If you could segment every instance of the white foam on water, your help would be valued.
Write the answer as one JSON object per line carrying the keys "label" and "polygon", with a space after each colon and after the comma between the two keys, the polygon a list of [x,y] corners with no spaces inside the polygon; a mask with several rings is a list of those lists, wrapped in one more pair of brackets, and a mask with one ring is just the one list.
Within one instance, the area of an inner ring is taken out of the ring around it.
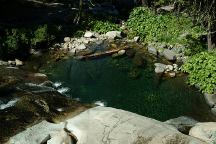
{"label": "white foam on water", "polygon": [[60,82],[55,82],[54,85],[57,89],[59,87],[63,84]]}
{"label": "white foam on water", "polygon": [[5,104],[1,104],[0,106],[0,110],[3,110],[10,107],[14,106],[18,100],[18,98],[14,98],[16,99],[13,99],[7,103]]}
{"label": "white foam on water", "polygon": [[9,69],[18,69],[20,68],[16,67],[15,67],[10,66],[5,68]]}
{"label": "white foam on water", "polygon": [[63,87],[59,89],[56,90],[60,93],[63,94],[69,91],[70,89],[67,87]]}
{"label": "white foam on water", "polygon": [[106,102],[101,101],[97,101],[93,103],[100,106],[106,106],[107,105]]}
{"label": "white foam on water", "polygon": [[78,101],[82,100],[79,98],[74,98],[74,100]]}

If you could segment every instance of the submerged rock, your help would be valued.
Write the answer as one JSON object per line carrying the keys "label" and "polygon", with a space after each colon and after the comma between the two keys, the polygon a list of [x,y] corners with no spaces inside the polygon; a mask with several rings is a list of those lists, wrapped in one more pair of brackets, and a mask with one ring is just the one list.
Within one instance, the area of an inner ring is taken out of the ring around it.
{"label": "submerged rock", "polygon": [[127,51],[126,49],[126,55],[129,57],[133,57],[135,55],[136,51],[137,50],[132,49],[128,49]]}
{"label": "submerged rock", "polygon": [[134,56],[133,61],[133,63],[137,66],[142,67],[140,66],[144,66],[145,62],[146,62],[142,54],[138,54],[138,53]]}

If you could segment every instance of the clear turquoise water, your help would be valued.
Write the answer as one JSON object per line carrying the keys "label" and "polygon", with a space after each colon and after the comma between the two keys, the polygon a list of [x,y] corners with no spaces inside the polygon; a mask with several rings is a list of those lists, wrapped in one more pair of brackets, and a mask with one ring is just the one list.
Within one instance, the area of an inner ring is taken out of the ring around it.
{"label": "clear turquoise water", "polygon": [[[185,78],[181,77],[169,79],[162,79],[154,73],[153,63],[150,61],[143,67],[137,67],[133,64],[131,59],[126,57],[118,59],[107,58],[94,60],[82,61],[71,59],[65,60],[47,67],[43,69],[48,75],[51,80],[55,82],[63,82],[63,87],[67,87],[71,89],[66,93],[73,98],[78,98],[81,102],[92,103],[99,101],[103,102],[106,106],[118,108],[141,114],[141,115],[157,119],[162,121],[184,115],[190,116],[198,120],[203,121],[212,120],[209,110],[202,98],[202,95],[194,89],[185,84]],[[135,78],[132,76],[134,75],[138,76]]]}

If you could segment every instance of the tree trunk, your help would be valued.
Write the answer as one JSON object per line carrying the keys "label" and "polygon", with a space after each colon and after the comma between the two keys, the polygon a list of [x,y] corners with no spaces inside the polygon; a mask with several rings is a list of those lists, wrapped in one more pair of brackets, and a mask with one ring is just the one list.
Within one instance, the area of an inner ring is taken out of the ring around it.
{"label": "tree trunk", "polygon": [[81,19],[82,12],[83,4],[83,0],[79,0],[79,10],[77,15],[74,20],[75,25],[76,24],[80,24],[79,23]]}
{"label": "tree trunk", "polygon": [[212,40],[211,26],[211,21],[209,18],[208,24],[208,28],[207,41],[208,47],[208,51],[212,51],[214,47]]}

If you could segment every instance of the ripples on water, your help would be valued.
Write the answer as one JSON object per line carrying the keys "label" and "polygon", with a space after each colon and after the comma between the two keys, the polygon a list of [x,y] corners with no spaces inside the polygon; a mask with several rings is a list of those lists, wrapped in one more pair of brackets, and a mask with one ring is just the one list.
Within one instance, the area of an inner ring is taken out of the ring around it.
{"label": "ripples on water", "polygon": [[98,105],[119,108],[133,112],[160,120],[165,120],[184,115],[191,116],[199,120],[204,121],[208,121],[209,110],[203,99],[202,95],[194,89],[186,85],[183,77],[164,80],[154,74],[154,67],[152,62],[148,62],[144,67],[138,67],[133,64],[131,59],[125,57],[118,59],[107,58],[95,60],[81,61],[70,59],[56,63],[47,67],[42,70],[49,74],[50,72],[49,78],[53,81],[62,82],[55,84],[58,89],[58,91],[81,101],[81,102],[94,103]]}

